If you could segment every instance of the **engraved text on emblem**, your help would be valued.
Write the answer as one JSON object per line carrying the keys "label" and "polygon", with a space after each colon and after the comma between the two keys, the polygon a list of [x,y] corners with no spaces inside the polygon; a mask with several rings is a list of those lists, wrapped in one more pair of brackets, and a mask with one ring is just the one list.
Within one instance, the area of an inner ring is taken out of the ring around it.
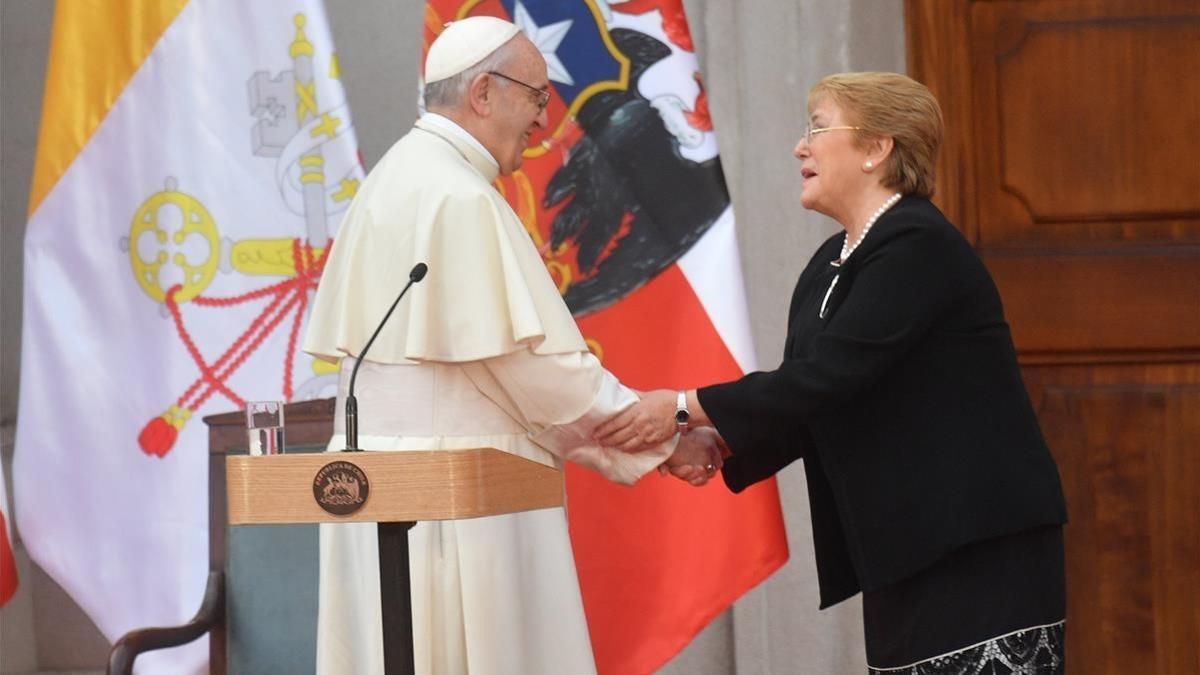
{"label": "engraved text on emblem", "polygon": [[315,476],[313,483],[313,492],[315,500],[322,509],[334,515],[349,515],[360,509],[365,503],[369,495],[369,484],[365,473],[355,464],[345,461],[334,461],[322,467]]}

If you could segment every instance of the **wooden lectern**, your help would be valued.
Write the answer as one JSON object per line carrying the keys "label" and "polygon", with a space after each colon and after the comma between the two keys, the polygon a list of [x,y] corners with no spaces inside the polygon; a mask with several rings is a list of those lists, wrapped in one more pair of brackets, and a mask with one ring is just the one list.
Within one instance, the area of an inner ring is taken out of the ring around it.
{"label": "wooden lectern", "polygon": [[362,522],[379,522],[379,553],[385,665],[388,673],[414,672],[407,532],[418,521],[474,518],[563,505],[562,473],[553,468],[490,448],[451,451],[347,452],[265,456],[230,455],[225,458],[228,523],[232,525]]}
{"label": "wooden lectern", "polygon": [[[337,522],[380,522],[381,585],[386,664],[389,672],[412,671],[411,617],[407,556],[407,530],[418,520],[466,518],[558,506],[563,504],[563,486],[560,471],[491,449],[436,452],[378,452],[322,453],[333,431],[334,398],[287,404],[285,410],[287,447],[299,453],[262,457],[246,456],[245,413],[238,411],[204,417],[209,429],[208,491],[209,499],[209,578],[203,601],[194,618],[181,626],[138,628],[121,637],[110,652],[109,674],[130,675],[138,654],[186,644],[204,635],[210,636],[210,671],[216,675],[228,672],[230,618],[238,614],[225,594],[236,594],[242,582],[225,574],[232,561],[231,525],[253,525]],[[345,484],[356,471],[348,468],[324,472],[331,498],[347,509],[362,496],[360,507],[343,515],[330,514],[320,506],[312,486],[330,463],[349,462],[366,477],[366,492]],[[277,545],[281,541],[268,536],[265,540]]]}

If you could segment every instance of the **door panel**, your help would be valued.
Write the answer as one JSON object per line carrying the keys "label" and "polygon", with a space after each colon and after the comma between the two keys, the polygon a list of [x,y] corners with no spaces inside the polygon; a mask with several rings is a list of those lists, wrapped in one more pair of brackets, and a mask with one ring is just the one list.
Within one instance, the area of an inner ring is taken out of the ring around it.
{"label": "door panel", "polygon": [[1066,531],[1068,587],[1067,666],[1071,673],[1200,673],[1200,383],[1200,112],[1200,6],[1193,0],[905,0],[910,74],[930,87],[944,107],[947,135],[939,162],[938,203],[978,249],[1000,287],[1027,384],[1063,478],[1070,518]]}

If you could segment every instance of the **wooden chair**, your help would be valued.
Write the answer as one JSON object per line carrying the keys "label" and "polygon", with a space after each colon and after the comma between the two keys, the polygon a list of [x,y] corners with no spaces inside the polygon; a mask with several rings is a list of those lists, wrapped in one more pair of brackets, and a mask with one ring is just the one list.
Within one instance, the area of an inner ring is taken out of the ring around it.
{"label": "wooden chair", "polygon": [[[210,636],[210,674],[221,675],[231,671],[251,672],[243,669],[255,656],[237,648],[230,654],[229,634],[230,608],[227,599],[244,586],[254,584],[256,580],[230,576],[230,566],[252,566],[253,562],[240,560],[237,551],[230,551],[231,528],[228,524],[226,492],[226,456],[246,453],[245,415],[240,411],[206,416],[203,420],[208,427],[209,562],[209,576],[201,607],[191,621],[179,626],[136,629],[122,636],[110,651],[108,674],[132,674],[134,659],[148,651],[184,645],[206,634]],[[323,399],[285,405],[287,453],[324,451],[333,430],[334,399]],[[293,618],[313,623],[311,635],[315,639],[316,525],[277,526],[267,545],[280,555],[280,548],[297,547],[312,549],[311,559],[289,561],[313,570],[309,592],[288,599],[299,605],[311,605],[310,613]],[[235,603],[232,619],[254,621],[249,617],[239,617]],[[303,585],[306,580],[292,577],[290,583]],[[242,539],[235,530],[232,539]],[[311,650],[304,657],[311,661]],[[256,538],[263,539],[261,529]]]}

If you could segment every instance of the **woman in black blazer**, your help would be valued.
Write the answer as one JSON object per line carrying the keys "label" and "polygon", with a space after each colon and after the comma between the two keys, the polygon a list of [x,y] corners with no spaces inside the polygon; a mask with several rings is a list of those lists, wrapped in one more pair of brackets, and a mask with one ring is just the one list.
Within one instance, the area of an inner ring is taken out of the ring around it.
{"label": "woman in black blazer", "polygon": [[[596,431],[602,444],[633,450],[696,426],[714,426],[728,446],[722,477],[734,493],[773,474],[796,459],[805,459],[822,608],[862,592],[867,655],[871,672],[924,673],[1009,672],[1058,673],[1063,669],[1064,573],[1061,529],[1066,512],[1057,470],[1043,439],[1022,380],[997,289],[982,262],[956,228],[931,203],[934,163],[943,132],[940,107],[925,86],[893,73],[847,73],[826,77],[809,92],[810,126],[793,153],[801,161],[802,205],[836,219],[846,230],[823,243],[800,276],[791,300],[784,358],[778,369],[687,392],[657,391]],[[704,467],[677,475],[702,483]]]}

